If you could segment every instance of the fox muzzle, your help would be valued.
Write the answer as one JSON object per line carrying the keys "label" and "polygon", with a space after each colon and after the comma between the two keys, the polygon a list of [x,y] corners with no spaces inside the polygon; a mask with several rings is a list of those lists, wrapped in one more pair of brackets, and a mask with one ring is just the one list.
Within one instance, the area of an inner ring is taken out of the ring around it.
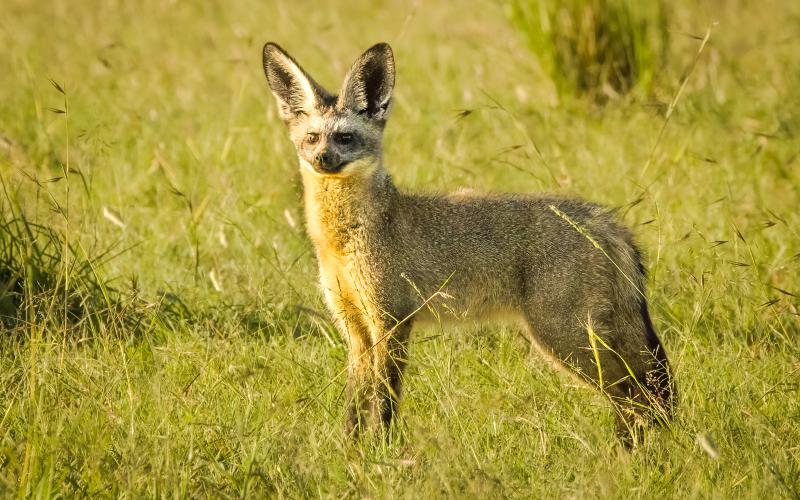
{"label": "fox muzzle", "polygon": [[335,173],[341,170],[345,164],[341,159],[339,155],[333,151],[328,149],[318,153],[314,156],[312,166],[318,171],[322,173]]}

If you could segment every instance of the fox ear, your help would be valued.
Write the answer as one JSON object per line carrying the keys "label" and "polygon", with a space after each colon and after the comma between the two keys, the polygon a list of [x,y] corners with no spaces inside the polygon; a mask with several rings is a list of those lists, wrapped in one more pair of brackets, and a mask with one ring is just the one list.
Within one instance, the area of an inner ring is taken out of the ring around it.
{"label": "fox ear", "polygon": [[337,106],[348,108],[360,114],[366,114],[373,119],[383,121],[387,119],[391,101],[391,96],[395,80],[395,66],[391,47],[385,43],[379,43],[370,48],[356,60],[345,78],[342,91],[339,96]]}
{"label": "fox ear", "polygon": [[268,84],[278,104],[281,118],[287,122],[302,114],[308,114],[317,109],[325,92],[299,65],[296,61],[277,44],[270,42],[263,47],[263,66]]}

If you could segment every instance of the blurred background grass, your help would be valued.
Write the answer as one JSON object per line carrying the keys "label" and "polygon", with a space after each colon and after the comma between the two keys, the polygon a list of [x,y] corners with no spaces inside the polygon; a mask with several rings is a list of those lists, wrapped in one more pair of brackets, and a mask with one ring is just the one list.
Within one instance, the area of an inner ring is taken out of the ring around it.
{"label": "blurred background grass", "polygon": [[643,3],[629,0],[574,0],[563,2],[522,0],[509,3],[510,17],[515,26],[524,34],[546,74],[563,92],[588,94],[597,99],[612,97],[637,89],[645,93],[652,90],[654,77],[666,62],[670,34],[667,4],[660,0]]}
{"label": "blurred background grass", "polygon": [[[800,489],[800,409],[798,327],[800,73],[797,68],[800,7],[778,0],[648,3],[619,0],[332,3],[307,2],[34,2],[10,0],[0,20],[0,207],[0,311],[5,329],[0,348],[0,491],[22,495],[241,496],[610,496],[797,496]],[[263,79],[259,50],[268,39],[281,43],[326,87],[335,91],[354,57],[377,40],[392,43],[399,68],[394,106],[386,137],[386,163],[400,187],[442,191],[467,187],[487,190],[570,193],[618,208],[647,253],[654,320],[675,364],[682,396],[679,420],[671,431],[653,432],[635,454],[622,453],[613,439],[611,413],[602,400],[550,370],[518,341],[515,333],[490,326],[417,332],[398,442],[349,445],[342,437],[344,343],[329,322],[320,299],[312,250],[304,235],[297,163]],[[697,55],[709,27],[711,38]]]}

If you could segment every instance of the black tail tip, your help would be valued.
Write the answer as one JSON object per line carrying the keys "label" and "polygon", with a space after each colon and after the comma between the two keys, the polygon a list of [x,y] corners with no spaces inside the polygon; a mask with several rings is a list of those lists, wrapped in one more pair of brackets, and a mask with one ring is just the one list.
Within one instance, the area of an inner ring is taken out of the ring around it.
{"label": "black tail tip", "polygon": [[[664,425],[674,420],[677,407],[677,390],[675,382],[670,369],[669,363],[661,348],[654,352],[655,362],[655,367],[647,373],[646,380],[646,386],[652,409],[652,418],[654,422]],[[661,357],[658,353],[662,353]]]}

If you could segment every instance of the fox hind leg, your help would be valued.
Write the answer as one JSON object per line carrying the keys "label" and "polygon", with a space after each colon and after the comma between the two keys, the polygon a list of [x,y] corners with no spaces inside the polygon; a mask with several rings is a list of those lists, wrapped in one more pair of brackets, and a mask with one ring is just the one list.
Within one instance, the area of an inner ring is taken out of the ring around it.
{"label": "fox hind leg", "polygon": [[628,321],[615,320],[611,315],[598,315],[595,321],[587,314],[587,321],[567,320],[562,317],[528,314],[526,318],[526,326],[531,342],[548,358],[609,398],[615,409],[617,417],[617,431],[624,444],[632,444],[640,439],[643,422],[668,420],[672,413],[664,410],[665,404],[671,408],[670,394],[665,395],[664,387],[672,387],[669,370],[663,348],[654,333],[647,329],[641,317]]}

